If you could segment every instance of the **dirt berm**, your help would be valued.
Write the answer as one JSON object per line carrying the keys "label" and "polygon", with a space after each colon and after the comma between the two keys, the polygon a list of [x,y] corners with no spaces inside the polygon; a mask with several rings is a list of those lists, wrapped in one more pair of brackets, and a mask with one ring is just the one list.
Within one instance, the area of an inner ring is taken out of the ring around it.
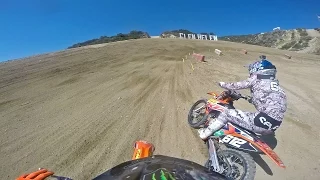
{"label": "dirt berm", "polygon": [[[278,78],[288,97],[288,110],[281,128],[276,132],[275,150],[288,168],[281,169],[265,156],[255,158],[258,164],[256,179],[320,179],[320,134],[318,130],[320,113],[320,65],[319,56],[302,54],[268,48],[218,41],[185,40],[173,39],[142,39],[85,47],[31,57],[23,60],[0,63],[0,160],[1,164],[0,177],[7,179],[13,179],[23,173],[32,171],[42,166],[54,171],[56,175],[67,176],[76,179],[89,179],[120,163],[130,159],[132,155],[134,141],[142,139],[154,143],[156,149],[155,153],[187,159],[203,164],[207,156],[206,147],[197,135],[196,131],[190,128],[187,123],[187,114],[192,104],[201,97],[209,97],[205,94],[210,91],[222,91],[215,82],[222,81],[228,82],[241,80],[248,77],[247,69],[242,66],[255,60],[261,54],[265,54],[278,67]],[[182,58],[193,51],[207,55],[207,62],[201,63],[189,57],[183,62]],[[241,99],[234,105],[240,109],[254,111],[253,107]],[[214,48],[222,49],[224,55],[218,56],[213,53]],[[293,59],[287,59],[282,55],[286,53],[291,54]],[[248,56],[241,53],[243,48],[248,49]]]}

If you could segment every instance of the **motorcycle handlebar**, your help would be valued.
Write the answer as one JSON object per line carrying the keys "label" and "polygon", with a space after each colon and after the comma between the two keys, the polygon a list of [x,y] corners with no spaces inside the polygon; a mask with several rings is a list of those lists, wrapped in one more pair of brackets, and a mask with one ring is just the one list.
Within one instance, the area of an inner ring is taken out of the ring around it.
{"label": "motorcycle handlebar", "polygon": [[247,100],[250,98],[247,96],[242,96],[242,94],[240,98]]}
{"label": "motorcycle handlebar", "polygon": [[241,98],[246,100],[250,103],[251,103],[252,97],[250,96],[245,96],[241,95],[238,91],[232,90],[227,90],[225,91],[218,96],[217,99],[221,98],[223,99],[227,97],[231,97],[233,100],[237,100]]}
{"label": "motorcycle handlebar", "polygon": [[250,96],[242,96],[241,94],[241,98],[244,99],[250,103],[252,103],[252,97]]}

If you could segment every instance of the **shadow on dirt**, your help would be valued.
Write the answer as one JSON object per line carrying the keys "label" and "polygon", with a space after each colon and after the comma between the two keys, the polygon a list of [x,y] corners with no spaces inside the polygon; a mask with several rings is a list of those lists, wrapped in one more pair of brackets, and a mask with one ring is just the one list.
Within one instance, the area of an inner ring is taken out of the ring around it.
{"label": "shadow on dirt", "polygon": [[[253,159],[267,174],[271,176],[273,175],[273,173],[271,169],[267,163],[262,159],[261,154],[254,153],[250,153],[250,154],[253,158]],[[273,149],[277,146],[277,140],[275,136],[275,134],[269,134],[271,135],[267,135],[261,136],[261,139],[266,143]]]}

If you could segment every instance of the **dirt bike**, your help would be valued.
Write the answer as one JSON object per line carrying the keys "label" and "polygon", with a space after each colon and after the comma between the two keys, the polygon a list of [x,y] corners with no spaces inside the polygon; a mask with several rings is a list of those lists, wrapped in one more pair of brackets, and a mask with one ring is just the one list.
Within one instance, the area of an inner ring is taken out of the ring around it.
{"label": "dirt bike", "polygon": [[[160,155],[153,155],[155,148],[153,144],[143,140],[135,141],[134,148],[134,152],[131,161],[127,161],[120,164],[110,169],[94,178],[92,180],[123,179],[136,179],[140,176],[142,171],[137,171],[134,175],[133,172],[138,169],[142,170],[143,168],[144,175],[141,179],[176,179],[171,176],[177,173],[183,174],[183,177],[187,177],[186,172],[193,177],[195,176],[195,180],[198,177],[205,177],[204,174],[210,174],[213,179],[218,180],[223,180],[227,178],[225,176],[215,172],[214,173],[210,172],[204,167],[199,164],[189,161],[172,157]],[[52,175],[49,177],[59,180],[72,180],[71,178],[59,176]],[[173,169],[172,173],[165,172],[168,167]],[[185,168],[186,171],[181,172],[181,167]],[[170,178],[166,178],[165,174],[169,175]],[[130,171],[129,174],[131,175],[128,175],[128,170]],[[154,165],[148,165],[152,163]],[[202,171],[202,174],[198,171]],[[189,177],[185,179],[190,179]],[[155,175],[158,174],[158,177]],[[149,166],[146,168],[144,167]],[[200,176],[197,175],[201,174]]]}
{"label": "dirt bike", "polygon": [[[275,152],[261,139],[261,135],[257,134],[230,122],[227,123],[227,124],[208,138],[205,142],[207,145],[209,153],[209,157],[205,165],[210,171],[215,171],[233,179],[254,179],[255,175],[256,167],[254,160],[247,152],[264,153],[281,168],[285,168],[284,164]],[[250,97],[245,97],[238,93],[230,93],[230,91],[225,91],[219,94],[212,92],[206,93],[213,96],[211,99],[199,99],[191,108],[188,115],[188,122],[191,127],[196,128],[207,127],[210,121],[214,120],[220,115],[219,107],[234,109],[233,102],[241,98],[250,101]]]}
{"label": "dirt bike", "polygon": [[[144,158],[151,157],[153,156],[153,152],[155,151],[155,148],[153,144],[146,141],[141,140],[134,142],[134,152],[132,157],[131,160],[136,160]],[[48,178],[59,180],[74,180],[68,177],[58,176],[56,175],[52,175]],[[93,179],[100,179],[98,178],[105,179],[102,177],[97,177]],[[43,169],[44,168],[39,168],[39,170]],[[102,173],[101,175],[103,175]]]}

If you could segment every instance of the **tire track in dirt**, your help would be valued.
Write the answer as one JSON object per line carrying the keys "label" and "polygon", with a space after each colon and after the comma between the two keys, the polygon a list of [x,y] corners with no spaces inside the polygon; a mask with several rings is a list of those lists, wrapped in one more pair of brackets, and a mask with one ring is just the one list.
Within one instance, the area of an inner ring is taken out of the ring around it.
{"label": "tire track in dirt", "polygon": [[[199,138],[196,130],[190,128],[187,122],[187,114],[193,103],[201,98],[209,98],[206,93],[210,91],[222,91],[215,82],[240,80],[247,77],[247,72],[242,66],[255,59],[263,52],[275,62],[279,71],[279,79],[288,91],[289,100],[288,113],[281,129],[277,133],[278,144],[275,150],[288,167],[285,171],[280,170],[267,160],[266,161],[274,172],[273,179],[302,179],[306,177],[313,179],[319,174],[320,164],[313,159],[319,159],[318,143],[313,140],[320,135],[316,130],[318,114],[312,106],[319,104],[317,85],[319,74],[316,67],[319,67],[318,56],[311,55],[295,54],[291,60],[281,59],[283,51],[236,43],[157,39],[141,40],[113,43],[97,47],[81,48],[30,58],[25,61],[15,61],[0,65],[0,99],[0,130],[2,134],[0,141],[1,162],[6,165],[0,169],[0,175],[12,179],[25,172],[40,167],[46,167],[55,171],[57,175],[69,176],[75,179],[89,179],[122,162],[131,159],[134,140],[143,139],[152,142],[156,147],[155,153],[188,159],[203,165],[208,155],[206,147]],[[200,63],[189,57],[188,61],[182,62],[181,58],[194,50],[214,58],[208,63]],[[256,179],[269,179],[270,177],[258,166]],[[223,49],[227,55],[218,57],[208,50],[217,48]],[[237,107],[252,109],[250,105],[240,102]],[[250,52],[247,56],[238,54],[244,47]],[[292,157],[300,157],[299,165]],[[190,60],[194,65],[194,72],[190,66]],[[304,121],[296,123],[297,118]]]}
{"label": "tire track in dirt", "polygon": [[[151,122],[145,122],[145,120],[151,119],[147,117],[143,117],[145,111],[150,111],[146,107],[150,104],[150,100],[154,99],[157,95],[157,90],[154,88],[158,86],[160,82],[160,78],[154,78],[145,81],[143,86],[139,87],[141,88],[135,92],[139,92],[132,101],[133,103],[131,104],[134,108],[130,114],[130,121],[125,122],[117,125],[119,127],[123,127],[121,131],[123,132],[120,139],[115,139],[114,142],[117,142],[117,147],[115,147],[113,151],[114,151],[113,155],[118,162],[120,158],[122,162],[127,159],[132,157],[127,155],[133,150],[131,148],[127,148],[127,150],[120,150],[128,146],[132,147],[134,140],[137,140],[137,135],[146,133],[147,125]],[[95,170],[101,162],[99,161],[96,166],[91,167],[91,171],[95,171]],[[152,107],[153,105],[148,106]]]}

